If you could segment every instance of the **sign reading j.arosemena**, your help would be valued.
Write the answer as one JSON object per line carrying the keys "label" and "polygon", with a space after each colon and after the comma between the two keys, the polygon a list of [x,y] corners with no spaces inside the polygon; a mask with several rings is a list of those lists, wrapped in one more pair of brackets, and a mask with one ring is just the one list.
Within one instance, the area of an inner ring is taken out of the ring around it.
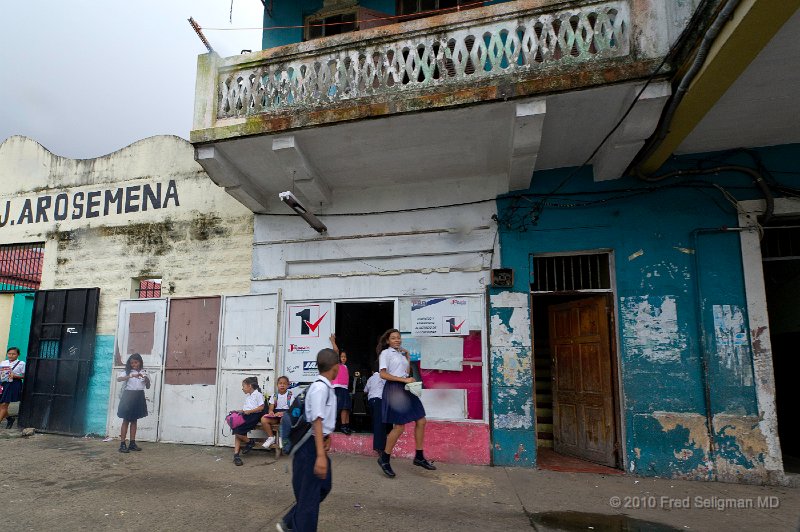
{"label": "sign reading j.arosemena", "polygon": [[180,206],[178,192],[175,180],[170,180],[167,184],[159,183],[135,185],[98,190],[52,193],[32,198],[18,198],[6,200],[4,205],[0,204],[0,227],[28,224],[55,222],[96,218],[112,215],[127,214]]}

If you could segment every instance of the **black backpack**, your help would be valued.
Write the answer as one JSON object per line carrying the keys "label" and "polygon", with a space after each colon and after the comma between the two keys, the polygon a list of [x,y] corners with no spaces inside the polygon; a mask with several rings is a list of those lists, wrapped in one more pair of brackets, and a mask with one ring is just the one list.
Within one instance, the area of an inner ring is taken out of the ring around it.
{"label": "black backpack", "polygon": [[[280,433],[282,452],[292,455],[314,434],[311,430],[312,423],[306,419],[305,412],[305,404],[306,394],[310,386],[304,390],[293,399],[288,411],[285,412],[281,419],[280,426]],[[316,382],[323,382],[319,378]],[[330,399],[330,389],[328,392]]]}

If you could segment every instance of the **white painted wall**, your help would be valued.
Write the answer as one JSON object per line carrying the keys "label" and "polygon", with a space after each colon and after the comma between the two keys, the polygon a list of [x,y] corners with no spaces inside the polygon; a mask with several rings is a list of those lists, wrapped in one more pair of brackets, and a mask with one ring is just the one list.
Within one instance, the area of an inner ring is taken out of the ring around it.
{"label": "white painted wall", "polygon": [[[444,207],[408,212],[391,212],[362,216],[349,215],[323,217],[329,232],[324,236],[319,236],[298,216],[256,216],[252,292],[257,293],[270,293],[282,288],[284,301],[438,295],[447,294],[483,294],[488,281],[497,228],[491,217],[496,212],[494,200],[462,207]],[[371,196],[370,191],[363,191],[358,197],[362,211],[381,203]]]}
{"label": "white painted wall", "polygon": [[[214,184],[195,160],[193,147],[185,140],[172,136],[150,137],[102,158],[77,160],[56,156],[31,139],[15,135],[0,144],[0,225],[0,243],[46,242],[42,288],[101,287],[98,334],[113,334],[116,326],[117,300],[131,298],[131,278],[150,275],[163,278],[164,295],[180,296],[243,293],[248,291],[251,266],[252,213]],[[161,184],[163,204],[170,181],[177,191],[178,201],[170,200],[164,208],[142,210],[142,186]],[[131,212],[117,214],[117,203],[111,202],[105,215],[105,192],[122,188],[123,202],[130,186]],[[89,192],[102,192],[94,217],[87,217],[86,202]],[[54,202],[62,194],[61,213],[66,219],[56,220]],[[37,219],[37,203],[46,201],[48,196],[50,204]],[[29,218],[26,214],[26,201],[34,209]],[[83,210],[76,207],[76,197],[83,199]]]}

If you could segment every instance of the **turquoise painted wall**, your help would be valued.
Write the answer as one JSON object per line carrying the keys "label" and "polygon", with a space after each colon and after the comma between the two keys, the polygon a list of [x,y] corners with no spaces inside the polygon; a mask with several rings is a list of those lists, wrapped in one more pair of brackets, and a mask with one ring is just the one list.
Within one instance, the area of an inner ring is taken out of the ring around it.
{"label": "turquoise painted wall", "polygon": [[[651,184],[628,178],[595,184],[590,168],[537,172],[524,198],[514,193],[498,199],[502,267],[515,269],[514,291],[527,294],[532,277],[531,254],[599,250],[613,251],[620,338],[618,349],[624,398],[623,412],[627,453],[638,474],[703,476],[706,469],[704,449],[698,442],[698,425],[685,421],[670,428],[655,412],[693,414],[703,428],[706,411],[701,363],[703,341],[707,351],[712,414],[726,414],[743,419],[758,416],[738,233],[718,232],[692,233],[699,228],[738,227],[736,210],[713,185],[720,185],[740,200],[762,197],[747,176],[737,173],[677,179]],[[797,186],[797,179],[782,173],[796,171],[800,145],[759,149],[758,154],[765,167],[775,171],[778,180]],[[674,160],[669,168],[726,163],[753,166],[753,159],[747,154],[712,154]],[[758,456],[747,458],[722,426],[717,434],[721,458],[745,468],[757,467]],[[545,197],[573,172],[574,176],[553,196]],[[544,210],[537,213],[535,207],[544,198]],[[698,301],[698,285],[703,300]],[[502,409],[512,405],[493,405]]]}
{"label": "turquoise painted wall", "polygon": [[97,335],[95,341],[94,359],[87,397],[86,419],[84,432],[88,434],[94,434],[102,436],[106,435],[106,424],[108,413],[108,405],[112,372],[114,347],[114,335]]}
{"label": "turquoise painted wall", "polygon": [[[302,26],[306,17],[320,10],[323,5],[323,0],[295,0],[291,1],[273,1],[272,18],[265,9],[263,23],[264,28],[282,28],[288,26]],[[302,42],[304,29],[297,27],[282,29],[264,29],[262,37],[262,48],[266,49],[293,43]],[[363,7],[391,15],[396,14],[396,0],[362,0],[358,3]],[[512,0],[492,0],[484,3],[490,5],[507,2]]]}
{"label": "turquoise painted wall", "polygon": [[19,347],[21,352],[20,359],[27,360],[27,354],[34,298],[34,293],[18,293],[14,295],[14,300],[10,327],[8,345]]}

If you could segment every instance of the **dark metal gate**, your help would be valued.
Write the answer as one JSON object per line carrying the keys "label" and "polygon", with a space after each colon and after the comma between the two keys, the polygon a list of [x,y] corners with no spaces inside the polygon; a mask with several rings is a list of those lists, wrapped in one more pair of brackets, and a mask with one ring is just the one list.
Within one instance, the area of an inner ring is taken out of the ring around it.
{"label": "dark metal gate", "polygon": [[20,425],[43,431],[76,435],[83,435],[89,379],[92,371],[99,296],[99,288],[51,290],[37,291],[35,295],[27,364],[22,397],[20,416]]}

